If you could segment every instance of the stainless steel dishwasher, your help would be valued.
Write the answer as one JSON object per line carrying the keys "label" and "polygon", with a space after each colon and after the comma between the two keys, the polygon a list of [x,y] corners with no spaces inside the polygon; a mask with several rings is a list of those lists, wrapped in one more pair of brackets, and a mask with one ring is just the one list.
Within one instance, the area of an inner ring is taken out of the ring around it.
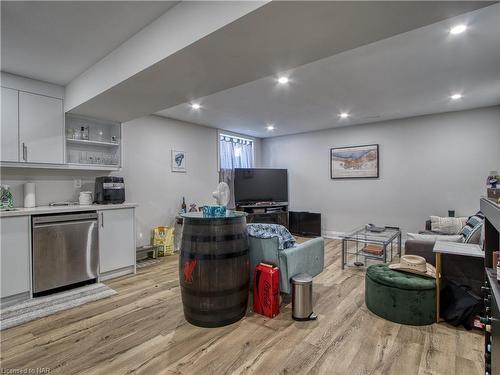
{"label": "stainless steel dishwasher", "polygon": [[39,216],[34,216],[32,220],[33,258],[33,291],[35,295],[49,290],[87,281],[96,281],[98,276],[99,255],[98,250],[98,228],[96,211],[81,213],[59,214]]}

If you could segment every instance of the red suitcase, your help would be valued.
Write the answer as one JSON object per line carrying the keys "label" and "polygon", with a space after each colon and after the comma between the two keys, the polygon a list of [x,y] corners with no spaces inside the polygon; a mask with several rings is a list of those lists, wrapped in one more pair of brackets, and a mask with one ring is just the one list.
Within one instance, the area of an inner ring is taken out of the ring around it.
{"label": "red suitcase", "polygon": [[261,263],[256,266],[254,273],[254,312],[261,314],[268,317],[273,318],[279,314],[279,268],[273,265]]}

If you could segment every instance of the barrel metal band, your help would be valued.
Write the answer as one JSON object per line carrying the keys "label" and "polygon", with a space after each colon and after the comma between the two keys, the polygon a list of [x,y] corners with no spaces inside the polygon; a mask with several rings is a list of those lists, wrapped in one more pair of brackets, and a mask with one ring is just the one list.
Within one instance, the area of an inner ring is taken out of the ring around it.
{"label": "barrel metal band", "polygon": [[190,316],[186,318],[189,322],[197,326],[209,328],[212,328],[224,326],[238,321],[239,320],[245,315],[243,310],[241,316],[240,315],[236,315],[228,319],[221,320],[217,321],[210,321],[195,319]]}
{"label": "barrel metal band", "polygon": [[186,240],[193,243],[197,243],[225,241],[230,241],[242,239],[246,237],[246,233],[237,233],[237,234],[215,235],[206,236],[194,235],[186,236]]}
{"label": "barrel metal band", "polygon": [[[209,314],[215,313],[219,314],[230,313],[234,313],[235,308],[242,308],[247,306],[248,302],[246,299],[245,299],[229,307],[219,308],[211,308],[208,310],[204,310],[197,308],[192,307],[184,304],[183,306],[184,310],[185,311],[196,314],[204,314],[211,313]],[[214,317],[215,320],[219,318],[220,317]]]}
{"label": "barrel metal band", "polygon": [[227,297],[232,294],[239,293],[242,291],[247,291],[249,288],[249,283],[248,281],[243,284],[239,286],[230,289],[226,289],[218,291],[203,291],[190,289],[185,286],[182,289],[182,293],[188,294],[192,296],[203,297]]}
{"label": "barrel metal band", "polygon": [[245,250],[238,252],[227,253],[217,254],[203,254],[184,251],[181,252],[181,258],[185,258],[201,260],[215,260],[228,259],[238,257],[249,254],[249,249],[245,249]]}

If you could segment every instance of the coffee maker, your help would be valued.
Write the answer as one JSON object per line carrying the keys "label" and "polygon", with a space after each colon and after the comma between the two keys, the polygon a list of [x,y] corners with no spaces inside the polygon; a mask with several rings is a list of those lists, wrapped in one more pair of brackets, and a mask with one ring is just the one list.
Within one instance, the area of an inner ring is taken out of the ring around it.
{"label": "coffee maker", "polygon": [[94,203],[101,204],[119,204],[125,202],[125,192],[124,177],[107,176],[102,177],[97,177],[95,181],[95,196]]}

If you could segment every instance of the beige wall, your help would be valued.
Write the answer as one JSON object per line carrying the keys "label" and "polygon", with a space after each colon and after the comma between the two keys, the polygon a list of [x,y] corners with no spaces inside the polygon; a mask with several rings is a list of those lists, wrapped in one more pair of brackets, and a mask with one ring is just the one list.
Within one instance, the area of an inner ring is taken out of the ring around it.
{"label": "beige wall", "polygon": [[[28,182],[34,182],[36,185],[36,202],[37,206],[47,205],[51,202],[60,201],[77,201],[79,192],[82,191],[93,191],[94,187],[95,177],[106,175],[106,172],[101,172],[73,170],[56,170],[42,169],[20,168],[1,168],[1,184],[5,184],[9,185],[13,195],[15,207],[22,207],[24,203],[23,183]],[[75,188],[74,179],[81,180],[82,185],[81,188]]]}
{"label": "beige wall", "polygon": [[[458,215],[468,216],[479,210],[479,197],[486,192],[485,180],[489,170],[500,170],[500,106],[466,111],[424,116],[266,139],[262,141],[262,157],[266,167],[288,168],[290,210],[302,210],[321,213],[323,231],[328,234],[347,231],[357,226],[370,223],[401,226],[404,231],[417,231],[423,228],[425,220],[431,215],[447,216],[447,209],[455,209]],[[330,180],[329,153],[332,147],[373,144],[380,144],[380,178],[373,180]]]}
{"label": "beige wall", "polygon": [[[257,166],[281,168],[288,168],[291,209],[323,213],[323,230],[328,233],[345,231],[357,225],[369,222],[400,225],[407,231],[418,231],[430,214],[445,215],[448,209],[455,209],[458,215],[469,215],[478,209],[478,197],[485,192],[485,178],[489,170],[500,170],[500,106],[481,109],[411,118],[260,140],[256,140]],[[217,161],[217,129],[154,116],[148,116],[123,124],[124,168],[112,174],[125,177],[127,201],[138,203],[137,216],[137,236],[139,244],[147,244],[152,226],[171,224],[180,207],[183,195],[188,203],[205,204],[213,202],[211,194],[218,182]],[[80,190],[93,190],[95,176],[106,175],[102,172],[70,171],[17,168],[1,168],[1,183],[11,185],[16,206],[23,206],[23,184],[27,181],[37,182],[37,205],[45,205],[52,201],[76,200]],[[334,146],[380,143],[380,180],[329,180],[329,149]],[[172,173],[170,152],[173,148],[187,151],[187,173]],[[82,179],[82,188],[74,188],[74,179]]]}
{"label": "beige wall", "polygon": [[[124,158],[122,171],[112,173],[124,177],[126,185],[126,197],[128,201],[137,203],[136,218],[137,238],[139,244],[149,243],[150,232],[152,227],[159,225],[171,225],[180,209],[183,195],[186,199],[186,204],[193,203],[200,205],[213,203],[212,192],[218,184],[217,159],[217,130],[188,123],[155,116],[147,116],[123,124],[123,136]],[[171,149],[186,151],[187,173],[171,172]]]}

